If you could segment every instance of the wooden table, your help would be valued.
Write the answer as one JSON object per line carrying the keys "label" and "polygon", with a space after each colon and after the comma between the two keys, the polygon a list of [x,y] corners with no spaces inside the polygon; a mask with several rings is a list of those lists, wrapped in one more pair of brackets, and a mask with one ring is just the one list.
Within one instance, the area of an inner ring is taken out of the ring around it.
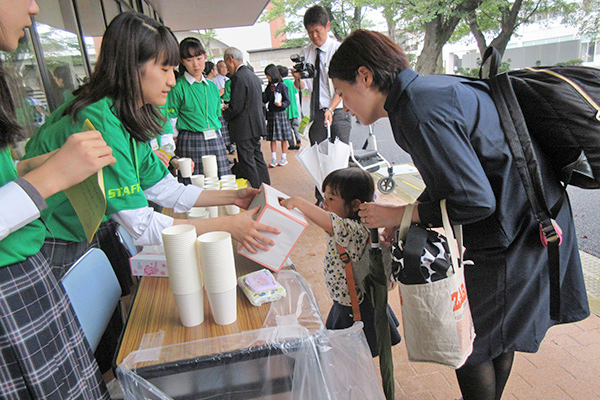
{"label": "wooden table", "polygon": [[[238,286],[237,293],[237,319],[234,323],[227,325],[217,325],[214,321],[210,308],[206,292],[204,292],[204,323],[194,327],[184,327],[180,322],[174,298],[170,289],[168,278],[144,276],[140,281],[119,347],[115,365],[119,365],[128,354],[140,348],[159,347],[228,335],[261,328],[269,311],[270,303],[259,306],[252,306]],[[264,268],[262,266],[235,252],[236,272],[238,276]]]}

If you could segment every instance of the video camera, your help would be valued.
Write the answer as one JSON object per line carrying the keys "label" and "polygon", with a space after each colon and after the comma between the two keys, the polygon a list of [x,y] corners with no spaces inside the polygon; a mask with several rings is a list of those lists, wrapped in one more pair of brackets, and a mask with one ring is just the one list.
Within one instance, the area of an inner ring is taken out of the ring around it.
{"label": "video camera", "polygon": [[309,78],[313,78],[315,74],[315,69],[314,65],[305,61],[305,57],[298,54],[294,54],[289,57],[295,64],[293,68],[295,72],[299,72],[303,79]]}

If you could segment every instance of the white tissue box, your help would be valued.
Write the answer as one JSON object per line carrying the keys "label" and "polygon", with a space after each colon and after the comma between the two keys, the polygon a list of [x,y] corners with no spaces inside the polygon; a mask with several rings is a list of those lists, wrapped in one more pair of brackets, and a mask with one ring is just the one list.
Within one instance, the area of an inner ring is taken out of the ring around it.
{"label": "white tissue box", "polygon": [[167,264],[163,246],[144,246],[143,250],[139,253],[130,258],[130,266],[132,275],[137,276],[145,276],[168,277]]}
{"label": "white tissue box", "polygon": [[257,249],[257,253],[251,253],[242,246],[238,250],[239,253],[252,260],[276,272],[278,272],[284,265],[292,250],[297,243],[300,237],[308,225],[308,222],[302,213],[296,209],[289,210],[279,204],[279,198],[288,198],[290,197],[272,187],[263,183],[261,191],[253,200],[248,209],[253,209],[260,206],[259,212],[254,215],[254,219],[258,222],[278,228],[282,232],[279,234],[260,232],[274,241],[275,245],[270,247],[268,251]]}

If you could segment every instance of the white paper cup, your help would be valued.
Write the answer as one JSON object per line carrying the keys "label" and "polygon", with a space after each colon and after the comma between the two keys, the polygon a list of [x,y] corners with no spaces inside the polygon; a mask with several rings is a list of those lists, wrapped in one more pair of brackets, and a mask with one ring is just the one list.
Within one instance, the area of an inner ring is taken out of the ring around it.
{"label": "white paper cup", "polygon": [[220,207],[216,206],[209,206],[211,207],[207,207],[208,214],[208,218],[217,218],[219,215],[218,208]]}
{"label": "white paper cup", "polygon": [[201,324],[204,320],[203,290],[202,289],[196,292],[184,295],[173,294],[174,296],[181,322],[185,327],[192,327]]}
{"label": "white paper cup", "polygon": [[215,323],[219,325],[227,325],[236,321],[237,317],[237,289],[235,286],[234,288],[224,292],[218,293],[207,292],[211,310]]}
{"label": "white paper cup", "polygon": [[198,291],[202,289],[202,278],[199,266],[196,248],[196,228],[192,225],[175,225],[162,230],[163,243],[169,276],[169,280],[172,292],[178,295],[187,295]]}
{"label": "white paper cup", "polygon": [[235,182],[236,180],[236,175],[234,174],[227,174],[229,175],[224,175],[220,177],[221,182]]}
{"label": "white paper cup", "polygon": [[209,211],[204,207],[193,207],[188,213],[188,218],[191,219],[205,219],[209,218]]}
{"label": "white paper cup", "polygon": [[221,184],[220,183],[218,177],[205,176],[204,181],[204,186],[209,185]]}
{"label": "white paper cup", "polygon": [[200,187],[204,187],[204,182],[205,176],[202,174],[198,174],[196,175],[192,175],[191,177],[191,181],[193,185]]}
{"label": "white paper cup", "polygon": [[204,155],[206,156],[202,156],[202,160],[204,175],[207,177],[218,177],[218,171],[216,155]]}
{"label": "white paper cup", "polygon": [[221,182],[221,189],[224,190],[237,190],[237,184],[234,180],[233,182]]}
{"label": "white paper cup", "polygon": [[240,210],[241,209],[237,206],[233,205],[228,205],[224,207],[226,207],[226,211],[228,215],[234,215],[239,214]]}
{"label": "white paper cup", "polygon": [[219,183],[209,184],[205,183],[204,189],[207,190],[220,190],[220,188]]}
{"label": "white paper cup", "polygon": [[197,240],[198,244],[198,250],[202,264],[202,270],[205,286],[207,291],[216,292],[223,292],[235,287],[236,283],[236,276],[235,263],[232,243],[230,234],[226,232],[210,232],[199,236]]}
{"label": "white paper cup", "polygon": [[180,158],[178,159],[179,165],[179,171],[182,177],[186,178],[190,178],[192,175],[192,162],[191,158]]}

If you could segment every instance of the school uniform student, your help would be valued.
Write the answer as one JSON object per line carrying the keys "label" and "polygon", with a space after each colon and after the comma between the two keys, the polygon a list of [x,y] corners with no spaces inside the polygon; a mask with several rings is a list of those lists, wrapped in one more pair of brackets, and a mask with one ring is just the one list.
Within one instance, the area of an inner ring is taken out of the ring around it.
{"label": "school uniform student", "polygon": [[[167,28],[150,18],[138,13],[123,13],[116,17],[108,27],[103,38],[100,56],[89,83],[81,87],[72,102],[58,108],[49,118],[47,122],[28,143],[26,157],[33,157],[58,148],[89,119],[110,146],[117,161],[115,165],[103,169],[107,205],[105,215],[119,223],[141,244],[162,244],[161,231],[172,224],[193,224],[199,234],[217,230],[229,232],[253,253],[256,248],[266,249],[274,243],[258,231],[279,232],[274,228],[258,223],[251,219],[257,209],[232,216],[201,220],[178,220],[155,212],[148,204],[148,200],[178,212],[186,211],[195,206],[235,204],[245,209],[259,190],[247,189],[232,191],[205,191],[192,185],[185,186],[177,182],[154,153],[147,142],[163,131],[160,112],[155,108],[165,104],[168,92],[175,84],[174,67],[179,61],[177,41]],[[57,267],[66,265],[89,247],[81,224],[65,194],[61,192],[48,199],[48,208],[41,213],[48,228],[44,250]],[[121,41],[125,35],[130,39],[125,44]]]}
{"label": "school uniform student", "polygon": [[300,122],[300,114],[297,99],[298,91],[294,84],[294,79],[286,79],[289,73],[289,71],[287,67],[280,65],[278,67],[284,83],[288,89],[288,93],[290,100],[290,104],[287,108],[286,111],[291,127],[293,134],[293,139],[287,142],[289,143],[288,150],[300,150],[301,142],[300,134],[298,130]]}
{"label": "school uniform student", "polygon": [[[110,149],[97,131],[78,133],[71,136],[58,151],[20,162],[15,169],[9,146],[22,138],[22,129],[17,120],[3,69],[0,61],[0,386],[0,398],[9,400],[62,398],[95,399],[110,399],[109,395],[90,348],[63,288],[53,277],[47,258],[40,251],[45,237],[45,227],[39,217],[45,206],[45,198],[78,183],[108,164],[115,162]],[[30,0],[0,2],[0,50],[8,52],[15,51],[26,27],[31,25],[31,17],[39,11],[37,4]]]}
{"label": "school uniform student", "polygon": [[[286,110],[290,103],[287,86],[282,81],[278,68],[273,64],[269,64],[265,69],[265,74],[269,82],[263,93],[263,102],[267,104],[267,140],[271,142],[271,146],[272,158],[269,167],[284,166],[288,163],[287,156],[288,141],[292,139],[291,127],[289,121]],[[281,150],[282,154],[281,159],[277,162],[276,145],[278,141],[281,143]]]}
{"label": "school uniform student", "polygon": [[188,37],[181,41],[179,48],[181,62],[179,70],[182,74],[168,96],[168,108],[169,116],[177,132],[177,145],[176,154],[180,157],[188,157],[195,161],[194,174],[203,174],[202,156],[214,154],[217,158],[218,176],[232,174],[225,144],[220,132],[222,126],[219,118],[221,114],[221,100],[219,90],[215,84],[203,75],[206,61],[206,53],[200,41],[196,38]]}

